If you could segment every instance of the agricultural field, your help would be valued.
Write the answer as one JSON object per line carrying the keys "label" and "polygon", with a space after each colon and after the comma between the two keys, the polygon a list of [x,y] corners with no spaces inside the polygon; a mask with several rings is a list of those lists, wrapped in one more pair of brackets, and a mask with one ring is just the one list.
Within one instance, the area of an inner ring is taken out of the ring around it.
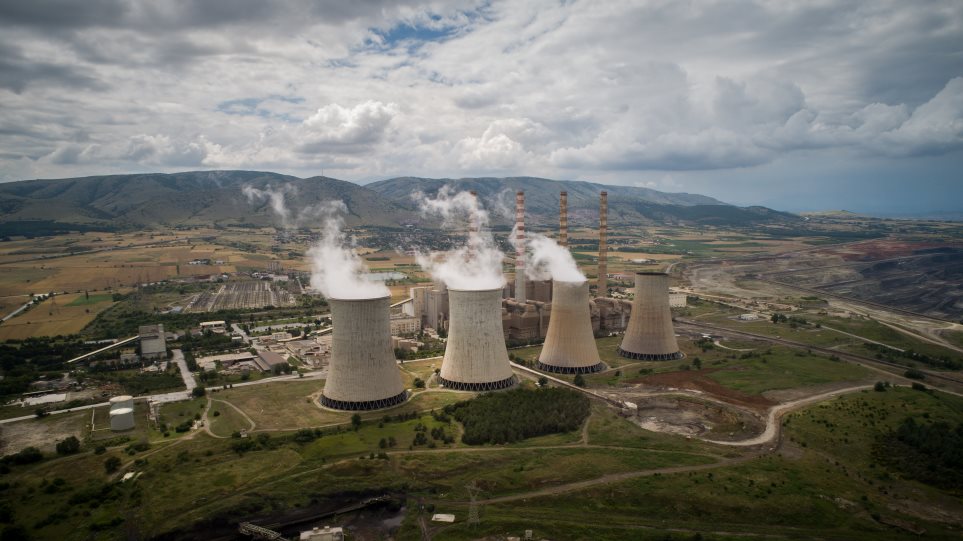
{"label": "agricultural field", "polygon": [[93,294],[75,293],[77,294],[56,295],[42,301],[0,325],[0,340],[13,339],[22,339],[35,336],[50,336],[74,334],[78,333],[100,313],[114,305],[111,294]]}

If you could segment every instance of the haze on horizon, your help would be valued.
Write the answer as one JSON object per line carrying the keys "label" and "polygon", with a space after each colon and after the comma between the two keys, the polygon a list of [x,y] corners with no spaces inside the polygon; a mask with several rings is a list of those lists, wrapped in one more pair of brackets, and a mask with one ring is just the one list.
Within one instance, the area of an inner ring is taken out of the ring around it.
{"label": "haze on horizon", "polygon": [[325,175],[361,183],[391,177],[533,176],[652,187],[664,191],[700,193],[738,204],[760,204],[784,210],[839,209],[884,214],[963,210],[963,3],[952,0],[920,3],[827,1],[818,3],[758,2],[421,1],[379,2],[248,0],[235,2],[103,0],[0,2],[0,181],[122,173],[220,169],[269,170],[301,176]]}

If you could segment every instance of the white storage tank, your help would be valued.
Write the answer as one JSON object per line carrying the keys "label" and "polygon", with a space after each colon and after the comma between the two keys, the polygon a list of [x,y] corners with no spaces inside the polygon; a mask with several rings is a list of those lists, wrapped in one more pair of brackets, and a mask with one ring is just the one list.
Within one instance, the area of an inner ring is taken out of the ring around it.
{"label": "white storage tank", "polygon": [[133,429],[135,425],[134,418],[134,412],[133,408],[122,407],[110,410],[110,426],[112,431],[123,431]]}
{"label": "white storage tank", "polygon": [[112,411],[119,408],[128,408],[133,409],[133,397],[129,395],[121,395],[113,397],[109,400],[111,412]]}

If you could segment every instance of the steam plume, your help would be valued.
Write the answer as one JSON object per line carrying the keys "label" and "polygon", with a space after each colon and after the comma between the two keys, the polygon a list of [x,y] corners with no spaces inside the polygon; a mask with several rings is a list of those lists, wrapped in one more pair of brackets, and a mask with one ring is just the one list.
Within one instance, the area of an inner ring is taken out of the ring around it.
{"label": "steam plume", "polygon": [[466,220],[470,224],[467,242],[464,246],[444,252],[416,253],[416,260],[421,267],[432,275],[434,279],[443,282],[451,289],[480,290],[502,288],[505,283],[502,268],[503,253],[499,250],[490,232],[484,228],[489,224],[489,215],[478,203],[477,198],[468,192],[453,193],[449,186],[443,186],[434,198],[427,197],[422,193],[417,193],[412,196],[418,203],[423,214],[441,216],[444,227],[452,228]]}
{"label": "steam plume", "polygon": [[312,288],[320,291],[326,298],[349,299],[362,299],[384,297],[390,294],[385,284],[372,278],[366,265],[353,249],[349,240],[343,232],[344,221],[340,214],[348,210],[342,201],[332,201],[312,207],[322,217],[322,232],[320,240],[306,252],[313,271],[310,281]]}
{"label": "steam plume", "polygon": [[250,202],[261,201],[265,200],[269,202],[271,208],[280,220],[283,228],[287,229],[292,226],[291,217],[291,213],[285,203],[285,194],[297,190],[292,186],[284,185],[282,188],[276,189],[270,186],[263,190],[246,185],[242,188],[242,192]]}
{"label": "steam plume", "polygon": [[[555,240],[540,234],[527,231],[527,245],[530,250],[525,268],[526,276],[533,280],[544,280],[551,279],[560,281],[579,282],[585,281],[586,277],[579,269],[573,257],[568,249],[557,244]],[[511,243],[517,246],[518,241],[514,229],[510,238]]]}

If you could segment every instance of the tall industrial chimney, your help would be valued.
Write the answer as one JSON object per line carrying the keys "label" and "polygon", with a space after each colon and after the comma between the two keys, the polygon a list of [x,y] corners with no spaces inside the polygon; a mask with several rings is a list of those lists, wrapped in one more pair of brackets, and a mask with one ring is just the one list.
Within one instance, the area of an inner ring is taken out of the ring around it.
{"label": "tall industrial chimney", "polygon": [[525,284],[526,280],[525,271],[525,249],[524,194],[523,190],[516,193],[516,213],[515,217],[517,238],[516,243],[515,274],[515,298],[518,303],[526,303],[526,293]]}
{"label": "tall industrial chimney", "polygon": [[603,298],[607,296],[607,192],[603,190],[600,194],[600,206],[599,217],[600,221],[599,236],[599,251],[597,269],[598,272],[596,297]]}
{"label": "tall industrial chimney", "polygon": [[548,330],[541,353],[538,360],[537,368],[544,371],[567,374],[596,372],[604,369],[597,350],[592,328],[589,300],[589,281],[574,282],[553,280],[553,298]]}
{"label": "tall industrial chimney", "polygon": [[679,349],[675,336],[669,303],[668,274],[659,272],[637,272],[636,276],[635,297],[629,322],[622,342],[617,351],[621,356],[638,360],[671,360],[680,359],[685,356]]}
{"label": "tall industrial chimney", "polygon": [[560,215],[559,246],[568,247],[568,222],[567,199],[567,191],[560,191]]}
{"label": "tall industrial chimney", "polygon": [[379,298],[363,299],[328,299],[333,323],[331,353],[328,375],[320,401],[323,406],[339,410],[373,410],[395,406],[405,401],[407,396],[394,355],[390,332],[390,305],[389,296]]}
{"label": "tall industrial chimney", "polygon": [[439,377],[440,383],[449,388],[460,390],[485,391],[508,388],[515,384],[516,380],[510,365],[502,327],[501,306],[501,289],[479,290],[467,290],[449,289],[449,330],[445,353]]}

